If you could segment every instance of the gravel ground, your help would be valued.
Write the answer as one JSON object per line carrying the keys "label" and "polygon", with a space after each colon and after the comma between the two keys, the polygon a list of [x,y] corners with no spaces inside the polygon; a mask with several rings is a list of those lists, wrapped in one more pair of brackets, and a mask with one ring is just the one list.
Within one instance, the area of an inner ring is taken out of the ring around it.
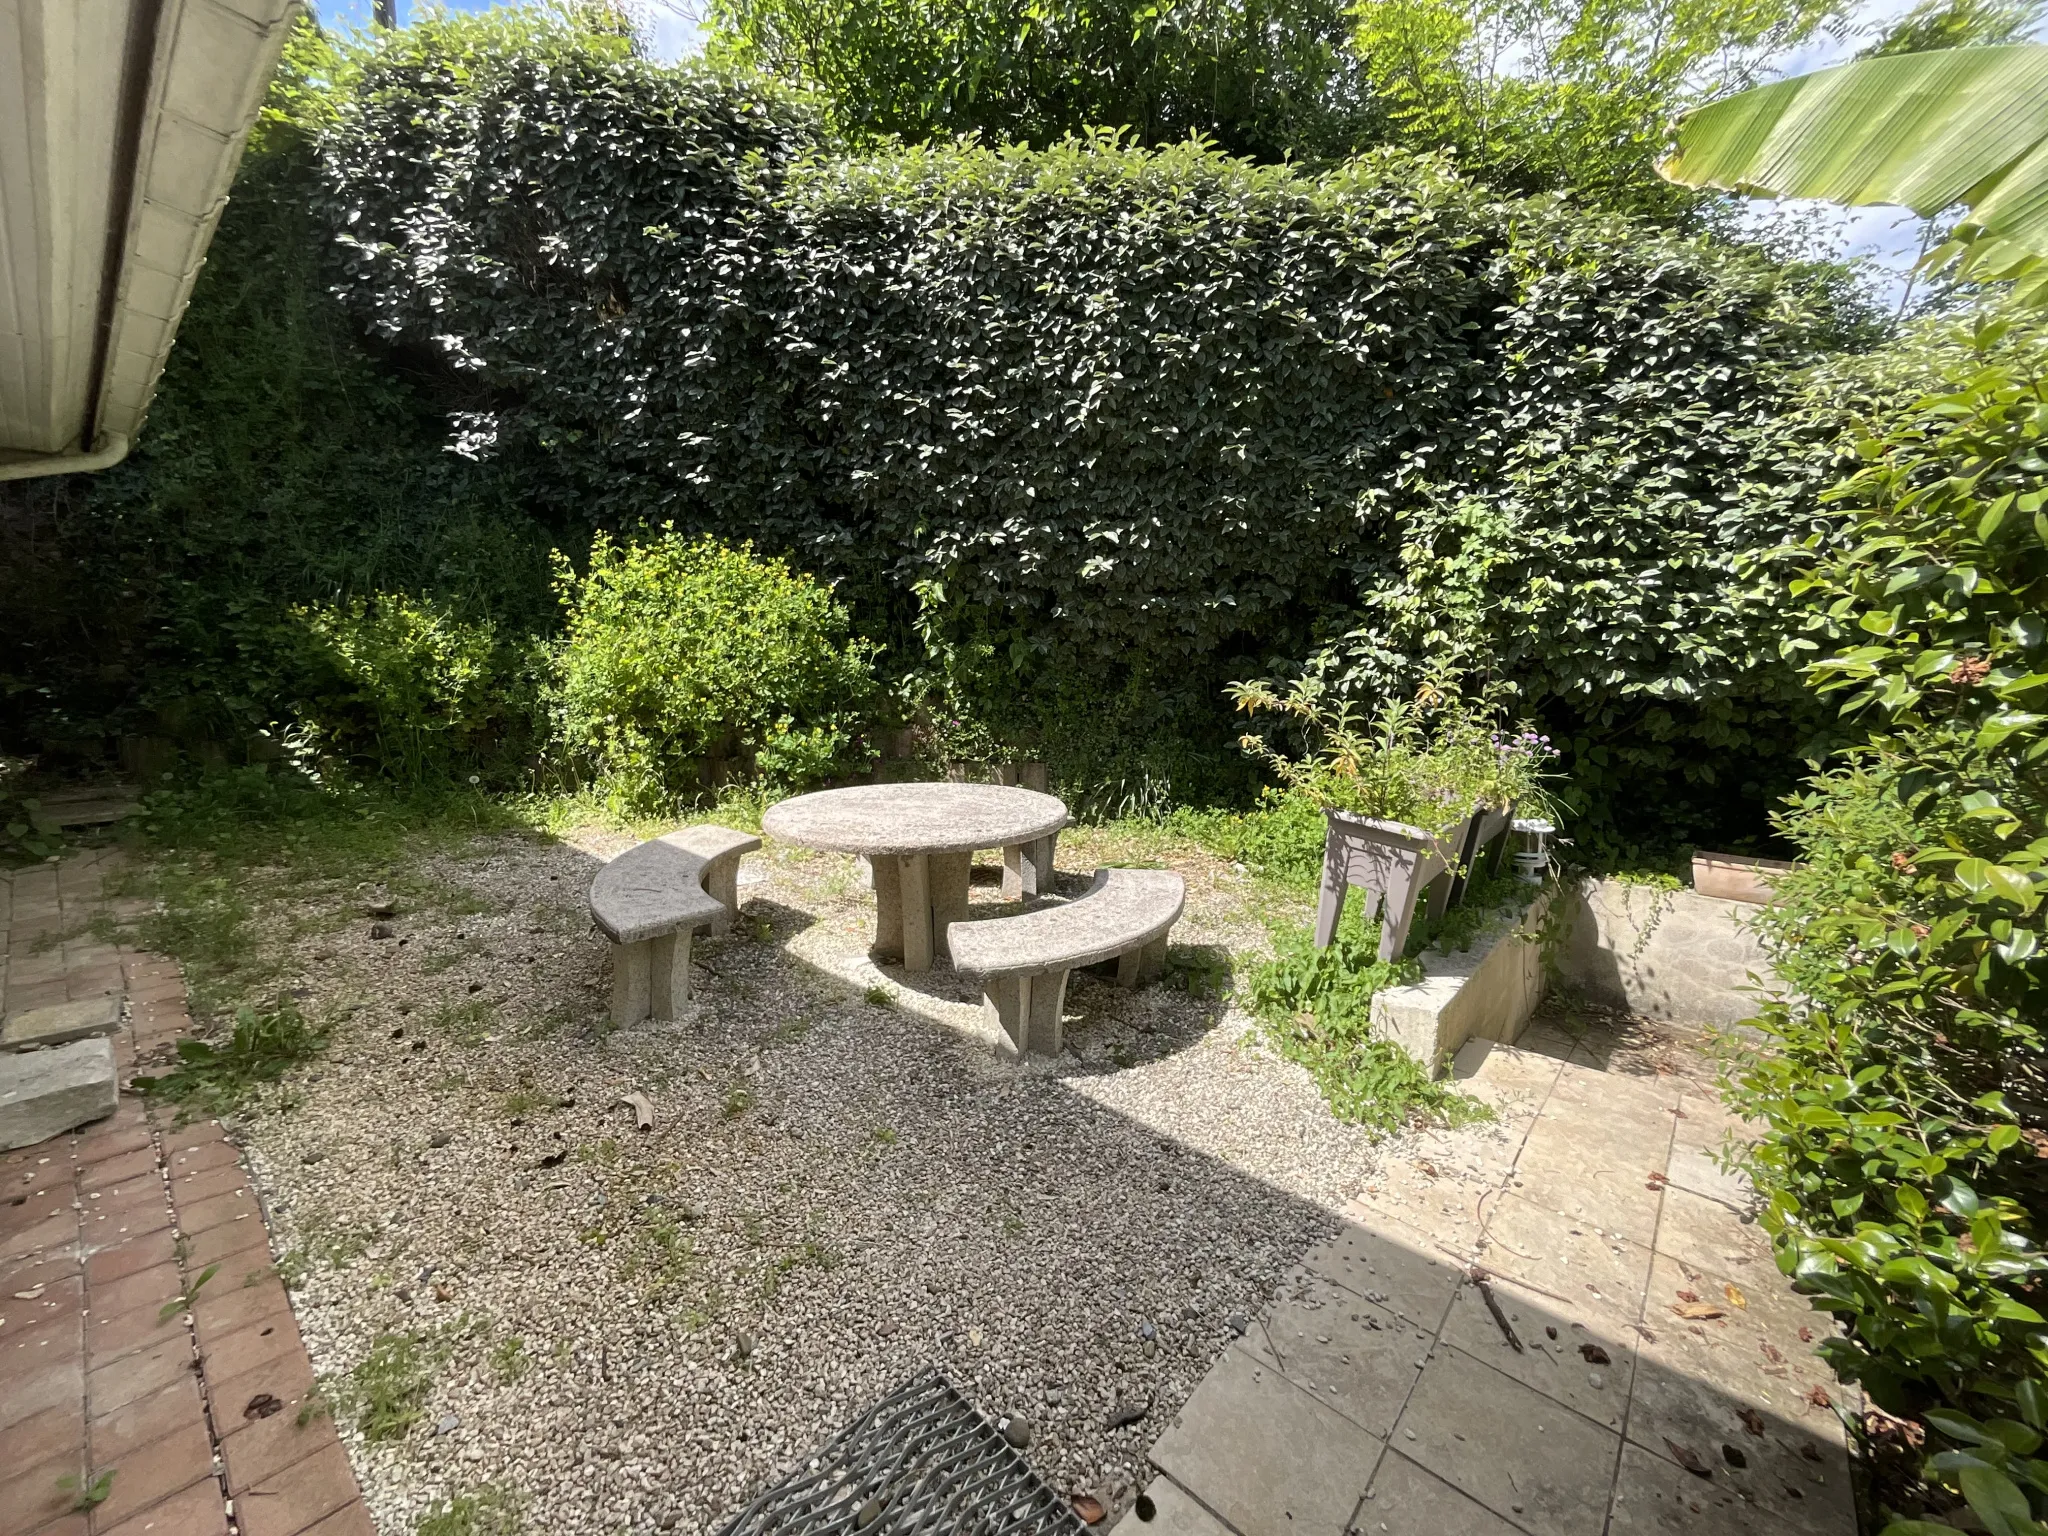
{"label": "gravel ground", "polygon": [[[1130,994],[1080,975],[1069,992],[1069,1053],[1054,1065],[1006,1066],[993,1059],[974,992],[945,973],[912,988],[865,957],[871,910],[851,860],[772,847],[742,867],[745,920],[727,941],[701,941],[690,1017],[613,1031],[605,1020],[610,961],[584,907],[589,876],[620,839],[490,837],[402,872],[408,899],[382,939],[338,891],[265,914],[266,942],[290,946],[309,1015],[339,1017],[330,1052],[242,1125],[317,1371],[341,1380],[382,1334],[414,1334],[432,1370],[421,1421],[400,1440],[368,1445],[341,1413],[363,1488],[384,1536],[408,1536],[432,1500],[493,1486],[514,1493],[536,1533],[707,1531],[887,1388],[937,1360],[987,1413],[1023,1414],[1036,1431],[1029,1458],[1053,1486],[1119,1507],[1144,1477],[1144,1453],[1226,1341],[1391,1151],[1331,1119],[1304,1073],[1260,1048],[1225,1001],[1230,969],[1264,946],[1257,889],[1225,864],[1177,849],[1191,892],[1167,983]],[[1062,840],[1062,876],[1077,890],[1093,860],[1145,853],[1087,833]],[[639,1090],[655,1105],[655,1130],[639,1134],[620,1096]]]}

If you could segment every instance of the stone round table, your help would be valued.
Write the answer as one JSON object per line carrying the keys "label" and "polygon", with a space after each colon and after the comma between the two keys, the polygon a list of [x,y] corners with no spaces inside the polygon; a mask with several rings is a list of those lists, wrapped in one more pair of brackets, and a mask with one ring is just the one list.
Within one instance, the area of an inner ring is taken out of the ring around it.
{"label": "stone round table", "polygon": [[1005,857],[1004,895],[1017,899],[1049,885],[1057,832],[1067,824],[1067,807],[1053,795],[1007,786],[948,782],[862,785],[801,795],[768,808],[761,825],[773,837],[803,846],[866,856],[877,903],[876,939],[871,952],[877,959],[900,959],[907,972],[929,971],[936,956],[947,956],[946,928],[967,915],[972,854],[978,849],[1001,848]]}

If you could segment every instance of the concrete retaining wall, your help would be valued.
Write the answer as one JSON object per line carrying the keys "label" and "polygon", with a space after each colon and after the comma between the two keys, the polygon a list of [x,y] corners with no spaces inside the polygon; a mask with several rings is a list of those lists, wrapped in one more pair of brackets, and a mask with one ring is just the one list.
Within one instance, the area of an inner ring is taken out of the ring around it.
{"label": "concrete retaining wall", "polygon": [[1435,1069],[1469,1039],[1483,1038],[1512,1044],[1542,997],[1545,981],[1541,950],[1534,938],[1552,896],[1536,901],[1520,919],[1507,915],[1481,934],[1468,950],[1456,952],[1425,951],[1420,958],[1425,974],[1421,981],[1377,991],[1372,1000],[1372,1027],[1374,1035],[1395,1042],[1417,1060]]}
{"label": "concrete retaining wall", "polygon": [[1570,934],[1560,959],[1561,975],[1595,1001],[1658,1019],[1695,1026],[1733,1024],[1754,1014],[1761,994],[1754,988],[1774,981],[1761,948],[1746,924],[1760,909],[1752,904],[1710,898],[1690,889],[1662,890],[1610,880],[1587,881],[1562,897],[1572,903]]}

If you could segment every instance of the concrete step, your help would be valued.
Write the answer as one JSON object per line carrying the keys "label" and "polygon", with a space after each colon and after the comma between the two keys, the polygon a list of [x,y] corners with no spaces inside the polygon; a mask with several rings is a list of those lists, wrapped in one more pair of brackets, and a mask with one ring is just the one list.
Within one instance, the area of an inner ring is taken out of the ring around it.
{"label": "concrete step", "polygon": [[111,1034],[121,1025],[122,1000],[119,996],[107,995],[16,1011],[0,1022],[0,1050],[15,1051],[43,1048]]}
{"label": "concrete step", "polygon": [[91,1038],[47,1049],[0,1056],[0,1151],[31,1146],[113,1113],[118,1101],[117,1074],[112,1042],[104,1038]]}

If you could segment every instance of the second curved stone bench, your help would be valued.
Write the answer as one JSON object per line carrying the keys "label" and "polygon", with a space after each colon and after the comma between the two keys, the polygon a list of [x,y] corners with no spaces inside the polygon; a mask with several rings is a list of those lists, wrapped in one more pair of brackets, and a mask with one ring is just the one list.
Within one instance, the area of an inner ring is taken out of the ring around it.
{"label": "second curved stone bench", "polygon": [[1184,908],[1185,880],[1172,870],[1099,869],[1088,891],[1073,901],[1020,915],[951,924],[948,937],[955,968],[984,977],[984,1014],[999,1026],[1014,1053],[1058,1054],[1062,1044],[1061,1020],[1070,970],[1116,958],[1118,986],[1130,987],[1158,977],[1164,969],[1168,933]]}
{"label": "second curved stone bench", "polygon": [[615,944],[611,1019],[622,1027],[648,1017],[673,1020],[688,998],[691,942],[695,930],[708,927],[715,936],[728,931],[737,909],[737,876],[740,857],[763,846],[759,837],[708,824],[673,832],[630,848],[606,864],[593,880],[588,900],[593,921]]}

